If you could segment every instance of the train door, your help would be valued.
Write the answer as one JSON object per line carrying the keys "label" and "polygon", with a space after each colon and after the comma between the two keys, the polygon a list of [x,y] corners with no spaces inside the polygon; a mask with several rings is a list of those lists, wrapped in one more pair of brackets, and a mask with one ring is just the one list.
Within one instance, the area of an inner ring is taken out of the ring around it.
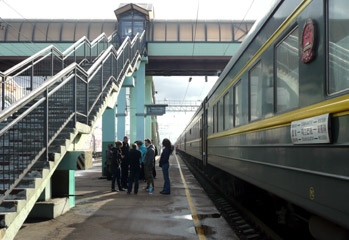
{"label": "train door", "polygon": [[204,100],[203,109],[202,126],[202,135],[201,139],[202,143],[202,155],[203,165],[206,166],[207,164],[207,142],[208,120],[207,122],[208,111],[206,108],[206,101],[207,99]]}

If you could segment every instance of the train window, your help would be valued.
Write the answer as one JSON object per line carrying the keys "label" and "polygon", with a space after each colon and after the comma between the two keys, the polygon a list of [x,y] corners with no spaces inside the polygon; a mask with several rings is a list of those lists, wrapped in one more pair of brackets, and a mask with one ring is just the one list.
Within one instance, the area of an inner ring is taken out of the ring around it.
{"label": "train window", "polygon": [[213,126],[212,124],[213,128],[212,126],[213,132],[214,133],[215,133],[215,129],[216,125],[215,126],[216,120],[216,105],[214,105],[213,108],[213,119],[212,117],[213,121]]}
{"label": "train window", "polygon": [[277,90],[276,88],[277,96],[277,112],[284,111],[297,107],[299,102],[299,55],[298,44],[299,46],[298,28],[296,28],[284,39],[278,45],[276,49],[276,62],[277,72],[276,70],[277,78]]}
{"label": "train window", "polygon": [[249,75],[249,88],[250,92],[249,96],[250,106],[250,120],[253,121],[261,118],[262,116],[262,106],[264,101],[263,96],[263,87],[264,89],[262,78],[262,69],[261,62],[259,62],[250,70]]}
{"label": "train window", "polygon": [[230,122],[229,117],[230,117],[229,114],[229,106],[230,108],[229,103],[230,103],[229,98],[229,92],[228,92],[224,95],[223,100],[223,130],[225,130],[229,128],[229,120]]}
{"label": "train window", "polygon": [[235,109],[235,126],[238,126],[246,123],[247,121],[247,110],[246,103],[247,101],[245,99],[246,94],[243,94],[247,92],[248,91],[244,91],[246,87],[244,82],[240,80],[235,86],[235,97],[234,101]]}
{"label": "train window", "polygon": [[218,101],[216,105],[216,131],[219,132],[219,123],[220,117],[219,119],[220,109],[220,101]]}
{"label": "train window", "polygon": [[329,19],[329,34],[328,32],[329,38],[329,93],[337,92],[349,88],[349,23],[349,19],[347,11],[349,8],[349,4],[348,0],[337,0],[335,1],[328,1]]}

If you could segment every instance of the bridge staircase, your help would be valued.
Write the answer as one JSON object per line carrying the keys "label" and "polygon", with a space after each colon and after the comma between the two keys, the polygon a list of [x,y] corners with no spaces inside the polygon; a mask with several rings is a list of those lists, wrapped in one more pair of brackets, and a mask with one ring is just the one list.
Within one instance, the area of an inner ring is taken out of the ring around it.
{"label": "bridge staircase", "polygon": [[[79,132],[89,133],[98,119],[103,113],[111,99],[115,99],[126,75],[133,72],[145,49],[145,36],[144,32],[140,35],[136,35],[132,41],[128,38],[116,49],[115,39],[116,33],[108,37],[102,34],[91,43],[85,36],[65,51],[61,52],[53,46],[48,47],[3,73],[0,72],[1,99],[0,124],[0,239],[13,239],[46,186],[49,182],[52,175],[75,138]],[[20,88],[20,92],[13,91]]]}

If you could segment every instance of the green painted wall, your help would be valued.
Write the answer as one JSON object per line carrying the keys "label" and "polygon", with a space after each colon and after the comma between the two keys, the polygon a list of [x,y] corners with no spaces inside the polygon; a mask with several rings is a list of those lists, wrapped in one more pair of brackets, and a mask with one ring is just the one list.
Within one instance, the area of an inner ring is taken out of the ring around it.
{"label": "green painted wall", "polygon": [[240,45],[240,43],[182,43],[148,43],[148,56],[232,56],[236,51]]}
{"label": "green painted wall", "polygon": [[0,56],[30,56],[43,49],[50,45],[54,45],[57,48],[62,52],[72,45],[72,43],[0,43]]}

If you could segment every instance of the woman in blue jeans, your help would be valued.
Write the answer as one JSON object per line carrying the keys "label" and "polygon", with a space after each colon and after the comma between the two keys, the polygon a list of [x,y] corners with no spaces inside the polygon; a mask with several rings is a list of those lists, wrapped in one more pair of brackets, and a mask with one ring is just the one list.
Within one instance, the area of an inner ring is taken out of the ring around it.
{"label": "woman in blue jeans", "polygon": [[164,194],[170,194],[170,186],[169,171],[168,173],[169,167],[169,159],[170,155],[172,152],[171,144],[170,140],[165,138],[162,143],[162,144],[164,148],[161,154],[159,165],[162,169],[164,180],[164,185],[163,190],[159,193]]}

